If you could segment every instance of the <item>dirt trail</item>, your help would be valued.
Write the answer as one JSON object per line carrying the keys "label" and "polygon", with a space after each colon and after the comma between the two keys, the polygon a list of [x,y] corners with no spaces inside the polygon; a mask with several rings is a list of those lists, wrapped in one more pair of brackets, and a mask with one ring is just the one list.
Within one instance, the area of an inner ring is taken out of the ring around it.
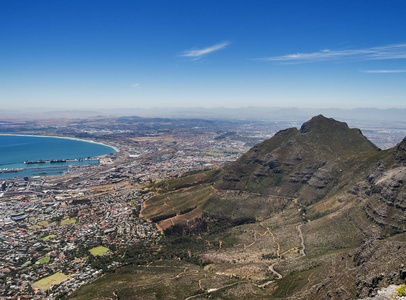
{"label": "dirt trail", "polygon": [[[266,235],[268,232],[272,237],[273,241],[277,246],[277,256],[280,257],[281,257],[280,252],[280,245],[276,240],[274,235],[269,227],[264,226],[262,222],[260,222],[260,226],[267,230],[263,233],[260,233],[256,231],[254,233],[254,241],[250,244],[248,245],[244,244],[244,249],[248,248],[252,246],[256,243],[257,239],[257,235],[261,236],[261,237]],[[237,245],[238,246],[241,244]]]}
{"label": "dirt trail", "polygon": [[298,250],[298,247],[294,247],[292,248],[287,250],[281,254],[282,256],[290,252],[293,252]]}
{"label": "dirt trail", "polygon": [[[267,229],[267,230],[264,234],[265,236],[265,233],[269,232],[269,233],[272,237],[273,241],[277,246],[277,253],[276,253],[279,258],[281,258],[280,252],[281,248],[279,243],[276,241],[275,236],[270,229],[270,228],[263,225],[263,222],[260,222],[260,224],[262,227]],[[269,270],[273,273],[279,278],[276,279],[281,279],[283,276],[281,274],[274,270],[274,266],[280,262],[278,261],[269,266]],[[269,281],[268,283],[270,283]]]}
{"label": "dirt trail", "polygon": [[257,234],[260,234],[258,235],[262,236],[266,234],[266,231],[264,234],[257,233],[259,232],[254,232],[254,241],[248,245],[244,244],[243,247],[244,245],[244,249],[248,248],[252,246],[256,243],[257,239]]}
{"label": "dirt trail", "polygon": [[274,242],[277,246],[277,256],[280,258],[281,257],[280,252],[280,244],[276,242],[274,234],[271,232],[270,233],[272,236]]}
{"label": "dirt trail", "polygon": [[219,249],[217,251],[218,253],[221,249],[222,245],[222,241],[220,239],[219,241]]}
{"label": "dirt trail", "polygon": [[269,270],[277,276],[279,277],[276,279],[282,279],[283,277],[281,274],[274,270],[274,266],[279,263],[279,261],[274,263],[269,267]]}
{"label": "dirt trail", "polygon": [[[267,233],[268,231],[272,237],[273,241],[277,246],[277,256],[280,258],[281,257],[280,252],[281,248],[279,243],[277,242],[276,241],[274,234],[272,232],[269,227],[264,226],[262,221],[261,223],[260,221],[260,224],[262,227],[267,229]],[[264,234],[265,236],[265,233]]]}
{"label": "dirt trail", "polygon": [[[196,238],[202,240],[207,243],[207,246],[212,246],[211,242],[208,240],[203,239],[201,236],[199,236]],[[221,245],[220,243],[220,247],[221,249]]]}
{"label": "dirt trail", "polygon": [[301,248],[300,253],[300,254],[304,256],[306,256],[305,249],[304,239],[303,234],[301,230],[301,226],[304,224],[301,224],[297,226],[297,230],[299,231],[299,235],[301,239],[302,250]]}
{"label": "dirt trail", "polygon": [[201,284],[204,280],[205,281],[213,279],[216,279],[216,276],[212,276],[214,277],[201,279],[199,281],[199,287],[202,291],[206,291],[205,290],[202,286]]}

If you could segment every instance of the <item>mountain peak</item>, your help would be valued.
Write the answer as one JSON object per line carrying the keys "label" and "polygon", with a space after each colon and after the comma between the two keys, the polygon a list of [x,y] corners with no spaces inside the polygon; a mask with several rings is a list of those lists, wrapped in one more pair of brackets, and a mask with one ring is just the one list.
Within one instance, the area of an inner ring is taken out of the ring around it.
{"label": "mountain peak", "polygon": [[[363,135],[360,129],[356,128],[349,128],[347,123],[338,121],[332,118],[327,118],[322,115],[318,115],[306,122],[301,126],[300,133],[297,138],[305,144],[307,149],[315,147],[322,149],[327,150],[327,154],[332,151],[339,155],[349,156],[358,155],[372,151],[380,150]],[[322,152],[318,151],[320,155],[324,156]]]}
{"label": "mountain peak", "polygon": [[231,165],[224,168],[223,181],[216,186],[223,189],[241,190],[260,193],[307,199],[313,201],[312,199],[326,195],[330,189],[334,187],[335,181],[342,176],[341,170],[349,165],[358,158],[371,155],[378,151],[377,147],[362,134],[359,129],[350,129],[346,123],[337,121],[331,118],[327,118],[322,115],[317,115],[302,125],[300,130],[294,128],[279,132],[273,137],[255,146]]}
{"label": "mountain peak", "polygon": [[302,125],[300,129],[301,133],[305,133],[313,131],[320,131],[327,132],[325,131],[345,130],[349,130],[349,128],[347,124],[343,122],[336,121],[335,119],[331,118],[327,118],[321,114],[314,117],[310,120],[306,122]]}

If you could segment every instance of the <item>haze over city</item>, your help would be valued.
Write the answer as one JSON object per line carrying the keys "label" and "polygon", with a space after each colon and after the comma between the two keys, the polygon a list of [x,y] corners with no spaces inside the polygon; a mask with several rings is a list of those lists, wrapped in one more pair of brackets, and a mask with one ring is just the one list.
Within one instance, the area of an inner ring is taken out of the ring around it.
{"label": "haze over city", "polygon": [[405,1],[399,1],[192,1],[174,1],[153,0],[147,1],[3,1],[0,5],[0,37],[2,44],[0,51],[0,96],[2,109],[91,109],[169,107],[236,107],[255,106],[278,107],[324,107],[353,108],[358,107],[405,108],[406,74]]}

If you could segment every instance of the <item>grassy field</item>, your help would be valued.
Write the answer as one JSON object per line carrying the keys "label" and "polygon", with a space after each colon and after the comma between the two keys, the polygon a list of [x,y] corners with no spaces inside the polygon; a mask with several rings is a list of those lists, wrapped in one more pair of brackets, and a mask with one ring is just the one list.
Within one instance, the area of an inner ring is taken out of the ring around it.
{"label": "grassy field", "polygon": [[56,237],[56,235],[50,235],[46,236],[40,239],[42,241],[46,241],[52,238]]}
{"label": "grassy field", "polygon": [[48,226],[49,224],[49,222],[47,221],[41,221],[37,223],[37,226],[44,227]]}
{"label": "grassy field", "polygon": [[100,256],[110,251],[108,248],[101,246],[97,247],[96,247],[89,250],[92,255],[95,256]]}
{"label": "grassy field", "polygon": [[224,151],[211,151],[207,152],[208,155],[215,156],[224,155]]}
{"label": "grassy field", "polygon": [[68,278],[67,276],[62,273],[59,272],[44,278],[32,284],[33,287],[37,287],[43,290],[47,290],[53,285],[58,284],[62,282]]}
{"label": "grassy field", "polygon": [[76,223],[76,219],[68,219],[66,220],[62,220],[60,223],[60,225],[74,224]]}
{"label": "grassy field", "polygon": [[50,257],[44,257],[40,259],[35,263],[37,264],[46,263],[50,261]]}

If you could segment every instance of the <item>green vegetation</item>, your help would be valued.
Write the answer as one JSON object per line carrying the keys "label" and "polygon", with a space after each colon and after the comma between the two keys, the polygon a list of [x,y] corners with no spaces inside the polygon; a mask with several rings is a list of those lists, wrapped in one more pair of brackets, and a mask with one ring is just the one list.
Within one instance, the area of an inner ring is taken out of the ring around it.
{"label": "green vegetation", "polygon": [[208,155],[215,156],[224,155],[224,151],[211,151],[207,152]]}
{"label": "green vegetation", "polygon": [[196,172],[192,172],[186,173],[181,177],[176,179],[164,180],[160,182],[156,182],[155,184],[151,186],[151,189],[159,191],[160,194],[165,193],[169,191],[172,191],[180,189],[200,185],[198,184],[212,183],[216,180],[221,170],[217,169],[216,170],[212,170]]}
{"label": "green vegetation", "polygon": [[244,218],[232,219],[228,217],[220,216],[209,215],[205,212],[200,219],[195,219],[192,225],[185,225],[177,224],[165,230],[164,232],[167,239],[173,236],[192,237],[197,234],[202,234],[211,233],[208,235],[212,236],[224,233],[229,228],[246,224],[250,224],[255,223],[255,218]]}
{"label": "green vegetation", "polygon": [[48,256],[44,257],[40,259],[36,262],[36,264],[40,264],[49,262],[50,261],[50,257],[46,257]]}
{"label": "green vegetation", "polygon": [[37,287],[43,290],[47,290],[53,285],[58,284],[62,282],[68,278],[67,276],[62,273],[59,272],[44,278],[32,284],[33,287]]}
{"label": "green vegetation", "polygon": [[60,225],[64,226],[63,225],[71,224],[75,224],[77,220],[75,219],[64,219],[66,220],[61,220]]}
{"label": "green vegetation", "polygon": [[401,296],[406,296],[406,284],[402,284],[397,290],[397,295],[403,297]]}
{"label": "green vegetation", "polygon": [[24,263],[21,267],[23,268],[29,266],[31,263],[31,261],[28,261]]}
{"label": "green vegetation", "polygon": [[96,247],[89,250],[90,253],[94,256],[100,256],[110,251],[111,250],[107,248],[102,246],[98,246],[100,247]]}
{"label": "green vegetation", "polygon": [[52,238],[56,237],[56,235],[50,235],[46,236],[40,239],[42,241],[46,241]]}
{"label": "green vegetation", "polygon": [[274,253],[270,253],[268,254],[263,254],[261,255],[261,259],[266,260],[278,259],[277,258],[279,257]]}
{"label": "green vegetation", "polygon": [[309,284],[308,278],[313,275],[315,277],[314,273],[322,270],[323,266],[317,266],[317,267],[300,272],[292,272],[292,274],[289,274],[280,280],[278,282],[278,286],[276,290],[272,295],[276,298],[282,298],[284,299],[288,297],[293,295],[294,293],[298,292],[308,284]]}
{"label": "green vegetation", "polygon": [[44,220],[45,221],[41,221],[37,223],[37,226],[45,227],[49,225],[49,222]]}
{"label": "green vegetation", "polygon": [[151,198],[147,201],[146,206],[142,213],[148,218],[155,222],[159,222],[176,216],[181,215],[188,219],[194,219],[203,213],[202,207],[211,199],[216,197],[211,186],[205,185],[197,185],[184,190],[180,189],[169,195],[165,194],[159,194]]}

